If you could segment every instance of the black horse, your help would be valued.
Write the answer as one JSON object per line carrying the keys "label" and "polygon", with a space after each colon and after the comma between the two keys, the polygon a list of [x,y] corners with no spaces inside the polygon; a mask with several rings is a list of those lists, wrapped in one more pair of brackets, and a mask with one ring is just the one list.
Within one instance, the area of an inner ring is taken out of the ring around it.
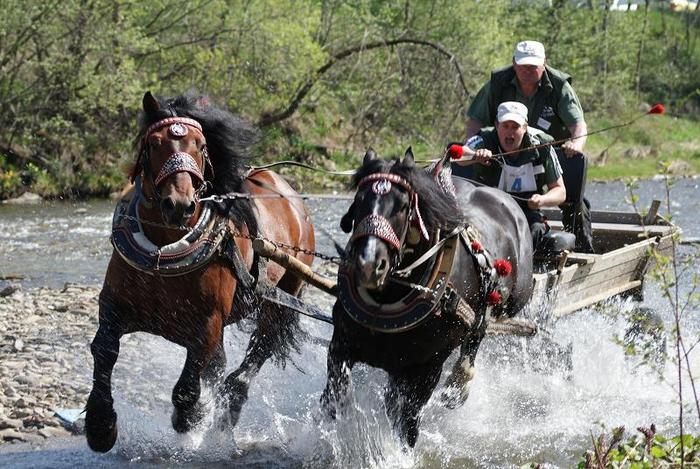
{"label": "black horse", "polygon": [[461,353],[447,382],[445,397],[450,408],[459,405],[467,398],[469,381],[474,375],[473,363],[490,315],[514,315],[529,301],[532,291],[532,243],[527,221],[519,207],[506,193],[490,188],[476,188],[466,180],[441,179],[443,162],[430,172],[417,168],[410,147],[402,160],[383,161],[370,148],[352,183],[357,192],[349,211],[341,220],[341,228],[346,232],[352,231],[344,263],[339,270],[339,298],[333,309],[334,332],[329,346],[327,384],[321,399],[322,407],[332,416],[345,405],[350,370],[355,363],[362,362],[388,371],[389,381],[385,396],[387,412],[403,442],[413,447],[418,437],[419,414],[438,384],[444,362],[456,347],[461,346]]}

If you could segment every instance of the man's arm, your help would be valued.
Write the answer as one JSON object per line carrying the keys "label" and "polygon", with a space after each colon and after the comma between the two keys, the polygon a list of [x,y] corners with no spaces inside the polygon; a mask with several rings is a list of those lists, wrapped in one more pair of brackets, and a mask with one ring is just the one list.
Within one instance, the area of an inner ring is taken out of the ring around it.
{"label": "man's arm", "polygon": [[562,177],[560,176],[556,181],[548,185],[548,192],[544,194],[534,194],[528,201],[528,207],[534,210],[537,210],[543,207],[555,207],[566,201],[566,191]]}
{"label": "man's arm", "polygon": [[466,127],[466,138],[467,140],[478,133],[485,125],[491,125],[489,119],[490,114],[489,105],[491,98],[490,81],[487,81],[477,93],[469,107],[466,113],[467,120]]}
{"label": "man's arm", "polygon": [[586,140],[587,128],[582,107],[579,99],[576,93],[569,83],[566,83],[562,89],[562,95],[559,100],[557,112],[567,127],[571,135],[572,139],[564,143],[562,147],[565,151],[566,156],[570,158],[578,153],[582,153]]}
{"label": "man's arm", "polygon": [[566,156],[570,158],[578,153],[583,153],[583,149],[586,142],[587,136],[587,123],[583,120],[569,127],[572,138],[562,145],[565,152]]}
{"label": "man's arm", "polygon": [[468,139],[475,135],[479,133],[479,132],[484,126],[482,122],[477,119],[469,117],[467,121],[466,126],[466,138]]}

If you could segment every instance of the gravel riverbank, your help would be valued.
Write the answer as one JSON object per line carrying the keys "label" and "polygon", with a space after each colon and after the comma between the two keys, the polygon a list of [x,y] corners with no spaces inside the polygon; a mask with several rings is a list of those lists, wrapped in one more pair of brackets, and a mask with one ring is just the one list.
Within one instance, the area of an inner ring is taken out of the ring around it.
{"label": "gravel riverbank", "polygon": [[47,438],[81,432],[80,425],[65,427],[55,413],[62,409],[83,409],[90,390],[89,370],[92,362],[89,346],[97,327],[97,298],[99,287],[68,284],[62,289],[42,288],[28,291],[12,285],[0,290],[0,412],[0,445],[15,442],[41,443]]}

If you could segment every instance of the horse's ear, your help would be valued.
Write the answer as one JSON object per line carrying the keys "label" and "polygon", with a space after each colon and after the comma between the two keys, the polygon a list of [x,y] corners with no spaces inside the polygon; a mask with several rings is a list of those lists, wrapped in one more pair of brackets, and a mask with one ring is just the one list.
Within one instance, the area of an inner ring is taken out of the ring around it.
{"label": "horse's ear", "polygon": [[411,167],[415,166],[415,161],[414,156],[412,152],[412,147],[409,146],[406,150],[405,153],[404,158],[402,163],[407,166]]}
{"label": "horse's ear", "polygon": [[160,109],[160,104],[157,100],[151,93],[149,90],[144,95],[142,103],[143,103],[143,109],[146,114],[152,114]]}
{"label": "horse's ear", "polygon": [[366,153],[363,160],[363,165],[365,165],[374,160],[378,158],[374,150],[370,147],[366,152]]}
{"label": "horse's ear", "polygon": [[344,233],[349,233],[352,231],[354,218],[355,203],[354,200],[345,215],[341,219],[340,223],[340,227]]}

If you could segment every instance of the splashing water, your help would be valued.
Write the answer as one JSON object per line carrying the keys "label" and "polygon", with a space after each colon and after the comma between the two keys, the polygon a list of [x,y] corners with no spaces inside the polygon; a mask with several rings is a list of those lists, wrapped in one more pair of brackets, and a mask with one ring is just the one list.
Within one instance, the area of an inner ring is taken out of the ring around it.
{"label": "splashing water", "polygon": [[[233,432],[225,428],[226,412],[215,404],[213,390],[205,390],[202,400],[209,403],[207,417],[194,431],[182,436],[170,427],[171,393],[185,359],[184,350],[158,337],[142,334],[124,336],[114,376],[115,409],[119,415],[119,437],[115,451],[103,457],[89,452],[83,443],[59,464],[56,459],[26,453],[18,467],[58,467],[116,465],[131,461],[148,468],[178,465],[189,467],[415,467],[516,467],[529,462],[546,462],[569,468],[590,446],[591,434],[623,424],[632,434],[635,427],[655,423],[660,433],[676,434],[678,413],[675,368],[669,361],[659,372],[630,356],[611,339],[623,336],[629,325],[614,312],[635,307],[632,303],[615,300],[599,308],[580,311],[552,324],[546,332],[532,339],[486,337],[477,356],[476,374],[467,403],[456,411],[441,407],[435,395],[424,409],[420,436],[416,448],[409,451],[402,449],[385,413],[383,398],[386,373],[359,364],[353,369],[351,406],[336,422],[323,417],[318,402],[326,380],[326,347],[332,331],[331,326],[302,317],[302,326],[313,336],[284,370],[267,363],[252,385],[238,425]],[[77,281],[90,274],[99,279],[110,249],[104,232],[97,228],[108,223],[111,204],[100,204],[91,222],[78,222],[82,245],[89,245],[89,253],[75,270],[67,263],[62,273]],[[12,228],[0,223],[0,239],[14,239],[0,249],[22,259],[28,245],[51,245],[51,228],[44,237],[32,233],[32,225],[47,214],[37,213],[36,218],[22,224],[21,237],[8,236]],[[622,209],[623,187],[595,184],[588,189],[595,206],[601,209]],[[243,360],[248,335],[234,326],[225,332],[229,373]],[[678,197],[688,202],[676,207],[685,235],[697,237],[700,227],[692,215],[700,208],[697,198]],[[314,221],[336,232],[337,215],[344,207],[312,203]],[[671,317],[666,302],[654,287],[647,285],[645,306],[659,313],[668,328]],[[303,299],[330,312],[332,298],[309,287]],[[693,409],[688,408],[686,432],[700,433]],[[685,329],[691,336],[700,333],[700,322],[690,314]],[[66,277],[35,275],[28,282],[66,281]],[[695,350],[690,363],[695,376],[700,373],[700,355]],[[642,184],[642,194],[654,195],[659,187],[649,182]],[[695,194],[697,185],[689,180],[680,190]],[[332,253],[332,245],[320,236],[322,252]],[[53,208],[50,215],[63,224],[66,217]],[[29,267],[45,273],[40,259]],[[61,245],[65,253],[78,251]],[[65,237],[65,243],[76,242],[74,237]],[[90,376],[90,365],[81,372]]]}

